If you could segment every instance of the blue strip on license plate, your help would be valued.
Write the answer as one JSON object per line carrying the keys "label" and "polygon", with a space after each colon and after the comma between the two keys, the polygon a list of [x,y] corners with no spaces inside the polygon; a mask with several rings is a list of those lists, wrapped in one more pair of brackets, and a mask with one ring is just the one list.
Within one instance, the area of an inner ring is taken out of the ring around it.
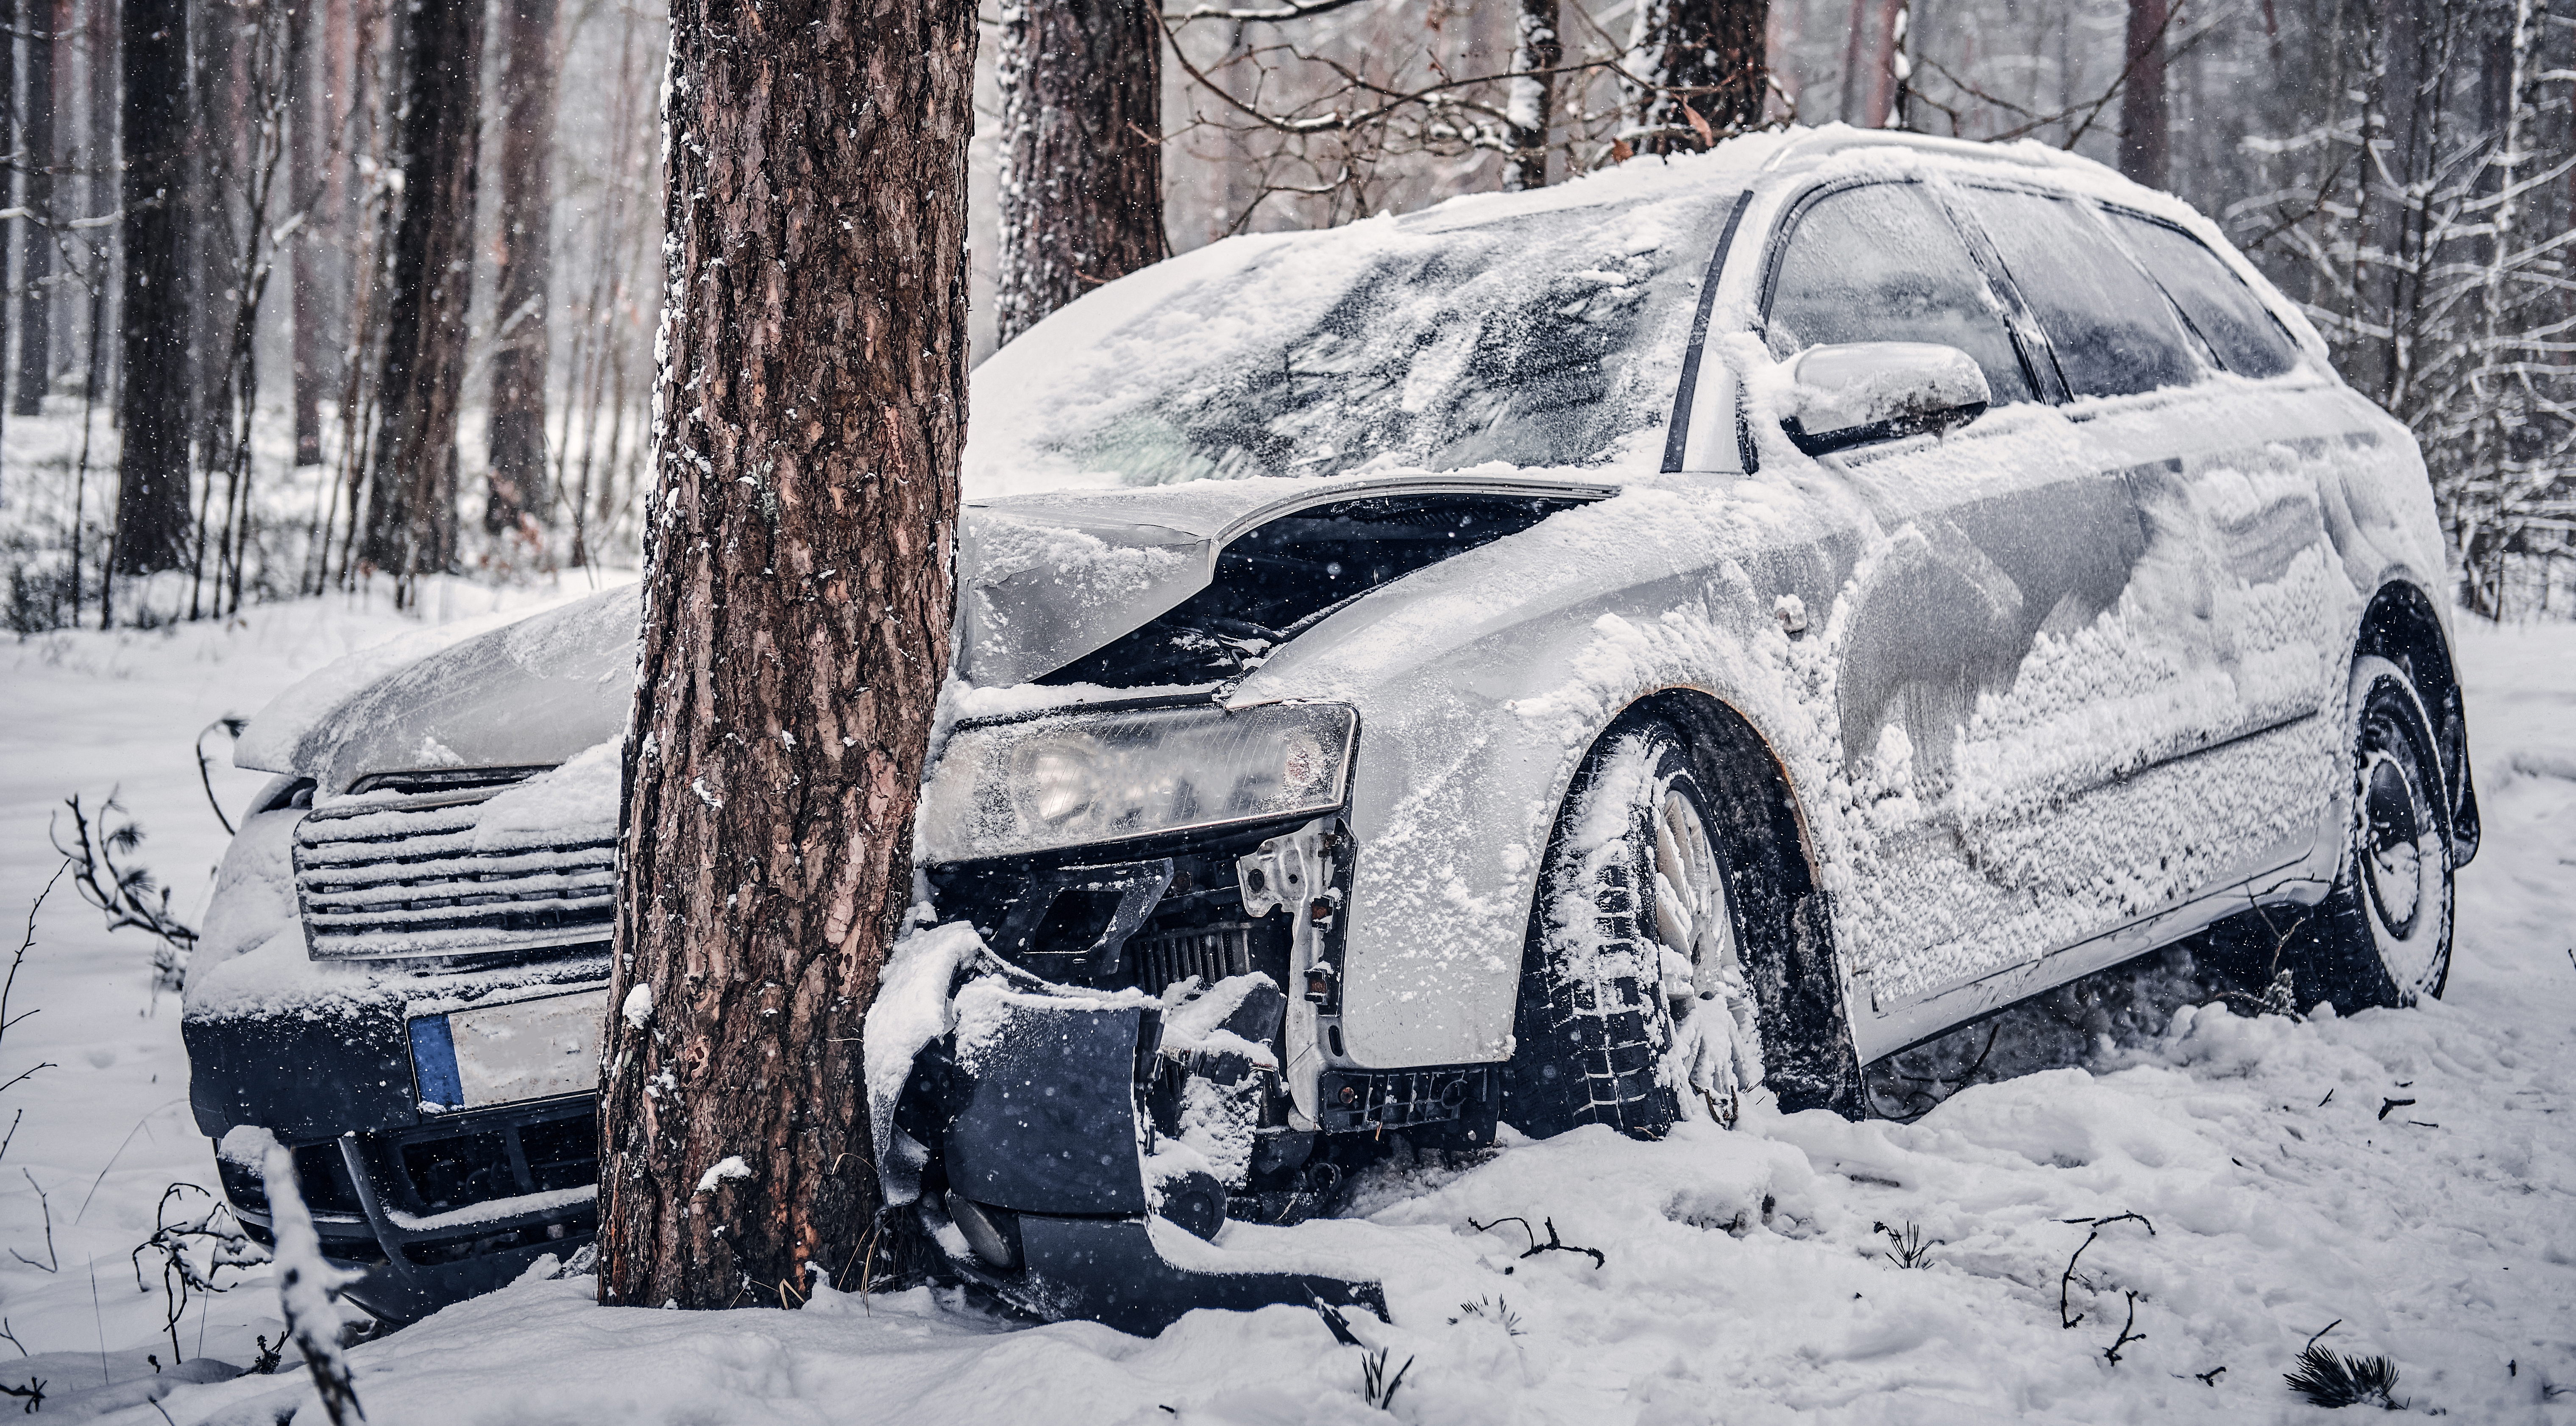
{"label": "blue strip on license plate", "polygon": [[409,1020],[408,1025],[418,1097],[423,1104],[453,1109],[463,1107],[464,1098],[451,1030],[446,1015],[436,1015]]}

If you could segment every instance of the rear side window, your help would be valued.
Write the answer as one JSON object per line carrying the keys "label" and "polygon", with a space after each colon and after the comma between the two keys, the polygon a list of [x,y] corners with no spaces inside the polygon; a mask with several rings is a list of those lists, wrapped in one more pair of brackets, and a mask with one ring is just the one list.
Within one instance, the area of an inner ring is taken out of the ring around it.
{"label": "rear side window", "polygon": [[2077,396],[2117,396],[2194,383],[2202,373],[2169,301],[2087,213],[2064,199],[2010,190],[1972,189],[1965,196],[2024,300],[2045,331],[2071,393]]}
{"label": "rear side window", "polygon": [[2280,375],[2298,365],[2298,349],[2278,322],[2240,278],[2196,239],[2166,224],[2116,210],[2104,210],[2115,229],[2179,307],[2229,371],[2254,378]]}
{"label": "rear side window", "polygon": [[1812,345],[1880,341],[1941,343],[1964,351],[1983,368],[1995,405],[2028,400],[2032,392],[1994,296],[1950,222],[1917,187],[1907,184],[1875,184],[1833,191],[1815,201],[1799,216],[1782,255],[1767,313],[1769,339],[1782,357]]}

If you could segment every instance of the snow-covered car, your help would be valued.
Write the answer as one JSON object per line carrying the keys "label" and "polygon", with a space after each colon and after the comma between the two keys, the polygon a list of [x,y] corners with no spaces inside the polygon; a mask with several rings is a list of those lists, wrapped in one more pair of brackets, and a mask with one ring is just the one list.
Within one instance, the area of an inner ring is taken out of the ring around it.
{"label": "snow-covered car", "polygon": [[[891,963],[866,1048],[889,1192],[919,1206],[959,1273],[1033,1310],[1149,1328],[1187,1307],[1299,1299],[1315,1280],[1228,1222],[1293,1222],[1387,1138],[1468,1148],[1595,1123],[1642,1135],[1760,1103],[1866,1114],[1862,1066],[2192,935],[2260,991],[2352,1009],[2439,994],[2448,970],[2452,873],[2478,843],[2433,500],[2409,433],[2337,380],[2301,315],[2187,206],[2040,145],[1985,146],[1835,128],[1733,140],[1712,153],[1315,233],[1234,239],[1161,264],[1072,303],[978,370],[959,553],[955,672],[915,835],[932,909]],[[297,1148],[331,1251],[375,1268],[359,1297],[404,1315],[590,1233],[591,1093],[606,1006],[618,767],[638,606],[615,593],[401,664],[390,654],[291,694],[254,722],[240,758],[283,775],[229,856],[186,1020],[200,1124],[269,1128]],[[257,1182],[227,1166],[235,1206],[260,1222]]]}

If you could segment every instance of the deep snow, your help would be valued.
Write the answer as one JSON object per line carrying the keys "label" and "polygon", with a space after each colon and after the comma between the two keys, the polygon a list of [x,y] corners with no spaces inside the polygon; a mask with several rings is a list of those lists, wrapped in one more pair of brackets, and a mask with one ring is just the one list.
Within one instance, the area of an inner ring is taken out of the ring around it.
{"label": "deep snow", "polygon": [[[2161,1037],[2094,1063],[1965,1090],[1912,1125],[1750,1112],[1736,1133],[1694,1123],[1654,1146],[1590,1130],[1464,1168],[1393,1166],[1363,1184],[1359,1217],[1283,1230],[1234,1227],[1232,1243],[1385,1277],[1395,1324],[1356,1324],[1406,1374],[1391,1415],[1410,1422],[1986,1421],[2301,1420],[2313,1414],[2279,1380],[2309,1335],[2339,1320],[2325,1344],[2394,1358],[2410,1406],[2480,1423],[2576,1419],[2576,913],[2576,626],[2462,630],[2487,848],[2461,878],[2458,950],[2448,1000],[2422,1010],[2305,1021],[2185,1011]],[[1364,1353],[1336,1345],[1311,1311],[1194,1315],[1150,1343],[1081,1323],[1021,1329],[933,1293],[823,1298],[804,1312],[665,1313],[595,1307],[589,1278],[531,1279],[351,1353],[370,1422],[1091,1421],[1359,1422],[1386,1419],[1360,1397]],[[0,1341],[0,1386],[47,1380],[43,1419],[265,1421],[313,1393],[296,1373],[194,1384],[143,1362],[171,1357],[155,1260],[139,1292],[130,1259],[171,1181],[214,1185],[211,1148],[189,1123],[174,998],[153,992],[148,944],[108,933],[63,885],[46,904],[9,1009],[39,1011],[0,1039],[0,1080],[39,1060],[54,1064],[0,1097],[0,1126],[26,1111],[0,1168],[0,1245],[40,1265],[0,1258],[0,1318],[33,1360]],[[329,657],[418,624],[336,599],[259,608],[233,625],[45,637],[0,649],[0,921],[11,934],[52,868],[45,817],[63,795],[118,787],[150,836],[139,852],[195,913],[223,839],[198,786],[188,739],[221,713],[246,713]],[[233,1291],[192,1303],[179,1328],[181,1355],[245,1364],[278,1328],[274,1284],[257,1268]],[[2060,1326],[2060,1277],[2096,1217],[2130,1212],[2085,1250]],[[458,586],[431,607],[451,617],[490,612],[495,595]],[[1607,1258],[1526,1249],[1518,1217]],[[1883,1224],[1933,1244],[1921,1269],[1898,1268]],[[263,778],[218,768],[214,785],[234,814]],[[2134,1290],[2138,1333],[2108,1362]],[[54,1221],[51,1273],[38,1187]]]}

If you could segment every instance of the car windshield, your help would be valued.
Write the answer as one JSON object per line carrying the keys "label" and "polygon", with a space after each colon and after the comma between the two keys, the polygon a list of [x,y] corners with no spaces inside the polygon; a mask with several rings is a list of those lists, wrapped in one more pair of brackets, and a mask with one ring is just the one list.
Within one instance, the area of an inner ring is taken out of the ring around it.
{"label": "car windshield", "polygon": [[1291,239],[1255,238],[1201,249],[1078,303],[996,355],[976,375],[969,492],[983,494],[1064,484],[1149,484],[1262,475],[1317,476],[1371,469],[1453,470],[1495,462],[1518,468],[1599,466],[1661,447],[1700,280],[1732,194],[1696,188],[1648,201],[1585,204],[1489,219],[1444,210]]}

